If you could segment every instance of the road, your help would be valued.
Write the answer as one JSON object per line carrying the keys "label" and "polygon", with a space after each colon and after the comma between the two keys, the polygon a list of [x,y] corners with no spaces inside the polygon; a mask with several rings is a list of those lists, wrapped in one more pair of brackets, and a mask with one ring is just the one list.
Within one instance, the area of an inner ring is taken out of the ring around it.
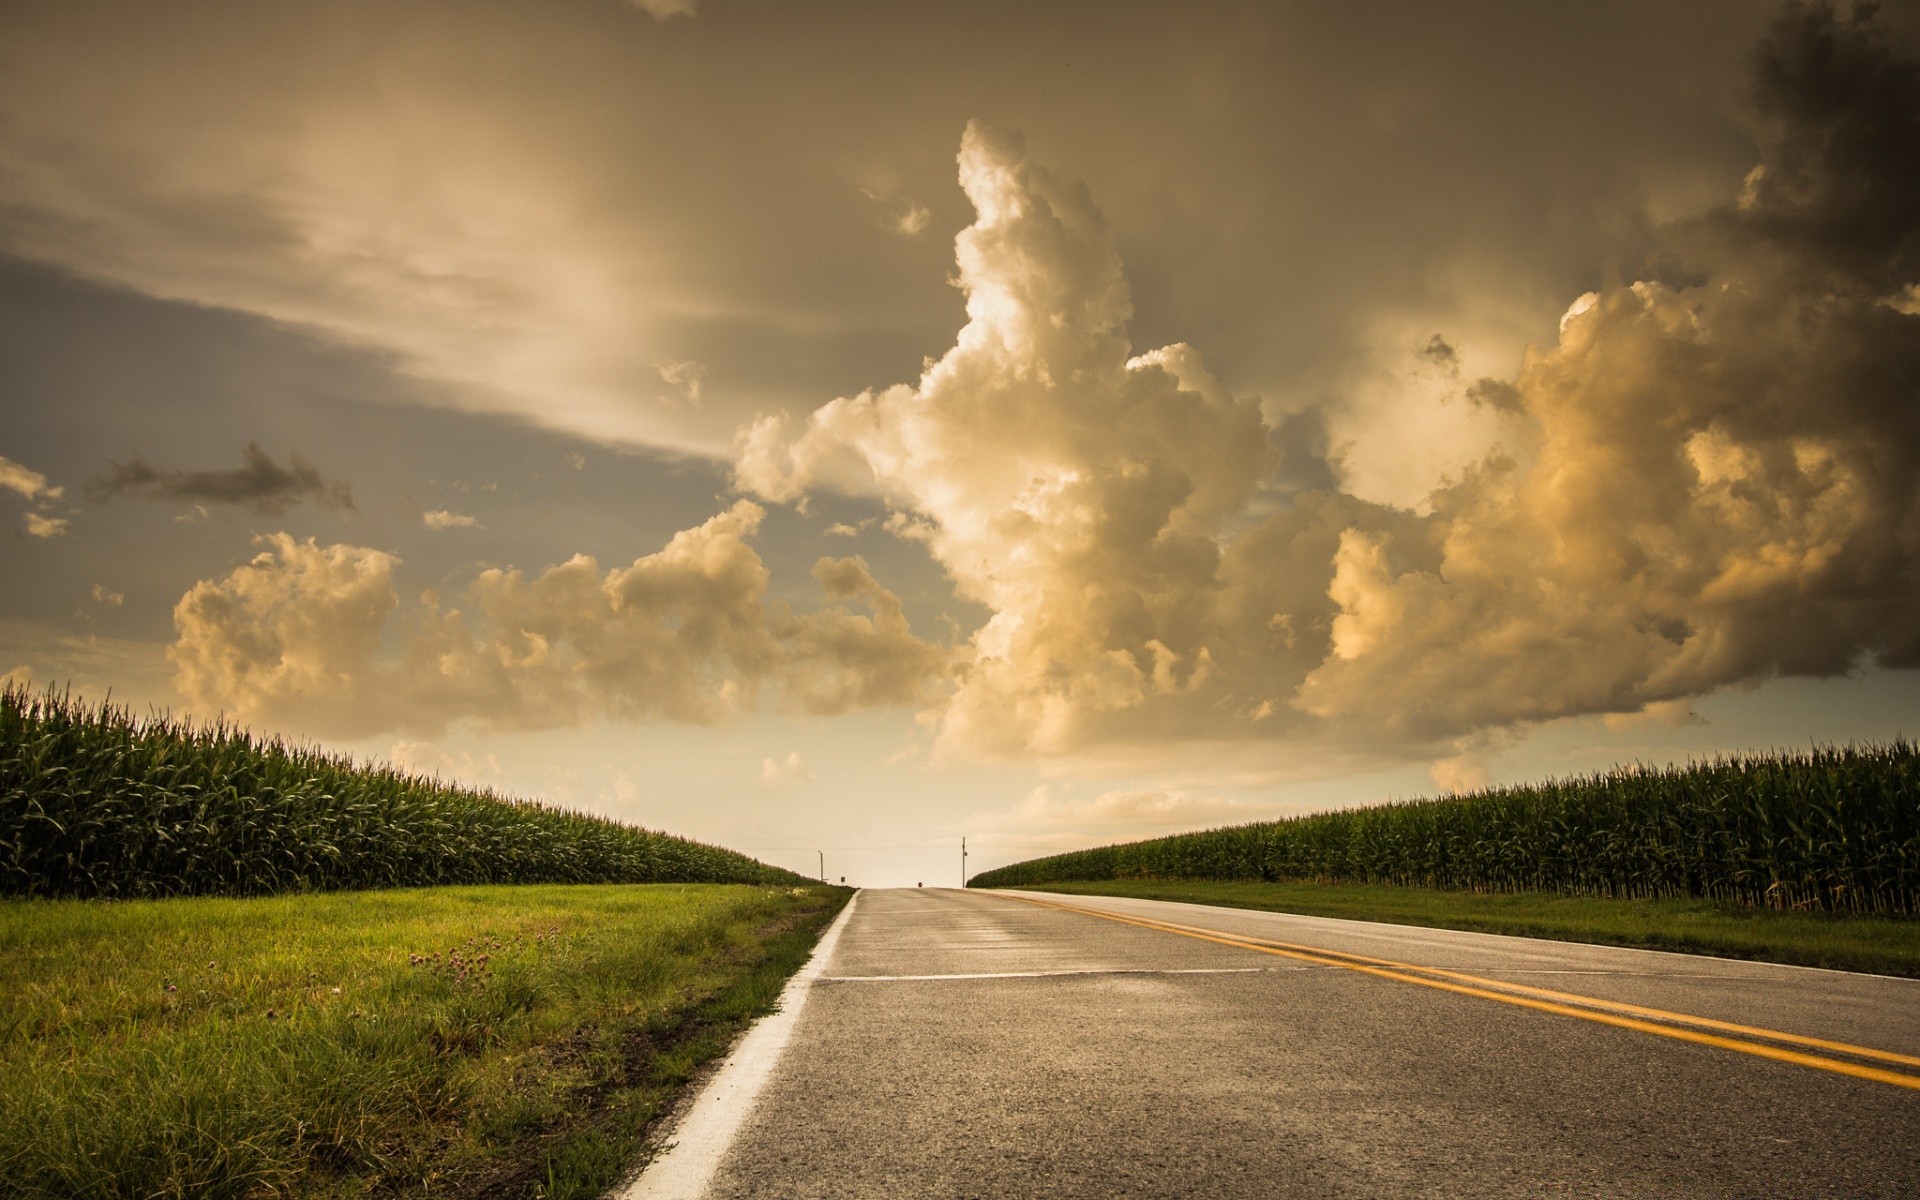
{"label": "road", "polygon": [[801,1198],[1440,1197],[1920,1197],[1920,982],[1633,950],[1126,899],[908,889],[860,892],[832,947],[791,992],[790,1035],[761,1068],[765,1086],[731,1095],[739,1125],[695,1183],[670,1184],[674,1150],[633,1195],[664,1196],[681,1187],[717,1200]]}

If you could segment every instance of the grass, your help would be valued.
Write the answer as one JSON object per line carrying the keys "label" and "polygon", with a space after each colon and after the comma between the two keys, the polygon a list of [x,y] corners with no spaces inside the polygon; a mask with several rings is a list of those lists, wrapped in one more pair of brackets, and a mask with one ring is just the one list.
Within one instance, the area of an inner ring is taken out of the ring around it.
{"label": "grass", "polygon": [[271,894],[280,892],[485,883],[716,882],[799,885],[805,878],[728,850],[586,814],[471,789],[255,734],[226,724],[198,725],[161,716],[138,718],[122,707],[90,704],[51,690],[38,697],[10,685],[0,695],[0,895],[65,897]]}
{"label": "grass", "polygon": [[1479,892],[1539,892],[1624,899],[1712,899],[1763,907],[1883,914],[1920,915],[1920,749],[1905,741],[1730,757],[1678,767],[1627,767],[1600,774],[1410,802],[1384,804],[1070,852],[1001,867],[975,877],[974,886],[1011,887],[1070,881],[1187,880],[1385,884]]}
{"label": "grass", "polygon": [[1583,942],[1642,947],[1920,978],[1920,919],[1774,910],[1709,899],[1619,899],[1534,893],[1476,893],[1391,885],[1148,880],[1131,879],[1027,885],[1032,890],[1067,894],[1122,896]]}
{"label": "grass", "polygon": [[640,1133],[700,1064],[723,1051],[743,1023],[767,1009],[849,893],[844,889],[726,885],[553,885],[346,892],[258,898],[182,898],[132,901],[0,900],[0,1197],[584,1197],[600,1195],[632,1166]]}

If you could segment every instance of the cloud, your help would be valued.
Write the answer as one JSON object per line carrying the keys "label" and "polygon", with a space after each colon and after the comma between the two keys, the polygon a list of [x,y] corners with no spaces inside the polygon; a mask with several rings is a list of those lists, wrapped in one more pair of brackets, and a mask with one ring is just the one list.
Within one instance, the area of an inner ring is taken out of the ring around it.
{"label": "cloud", "polygon": [[60,499],[63,494],[63,488],[49,486],[46,476],[10,459],[0,456],[0,487],[14,492],[29,501],[52,501]]}
{"label": "cloud", "polygon": [[[930,223],[913,242],[873,234],[882,210],[848,202],[848,187],[929,200],[939,183],[924,149],[949,135],[955,110],[1029,112],[1097,178],[1165,314],[1241,377],[1278,398],[1324,394],[1358,353],[1354,329],[1383,298],[1413,293],[1422,331],[1469,332],[1454,316],[1491,290],[1527,298],[1506,336],[1516,347],[1533,333],[1535,288],[1583,272],[1635,218],[1623,210],[1648,185],[1713,175],[1728,152],[1720,103],[1727,63],[1756,23],[1755,6],[1726,1],[1662,10],[1656,29],[1626,9],[1523,23],[1409,10],[1384,29],[1359,8],[1303,23],[1281,6],[1241,5],[1234,20],[1189,23],[1180,53],[1208,65],[1190,88],[1168,54],[1165,22],[1145,7],[1105,13],[1102,60],[1075,63],[1075,88],[1057,86],[1057,16],[1029,5],[995,20],[1000,44],[982,59],[976,13],[956,5],[850,30],[801,6],[765,8],[753,21],[676,21],[691,5],[655,4],[664,25],[605,4],[431,6],[337,0],[323,5],[41,5],[11,10],[4,41],[15,52],[0,85],[0,242],[9,254],[166,299],[239,311],[372,352],[412,382],[368,397],[496,411],[600,441],[723,455],[735,426],[751,413],[831,388],[859,361],[913,362],[947,328],[952,306],[941,272],[903,273],[942,243]],[[727,365],[700,408],[662,401],[655,364],[690,357]],[[1259,120],[1218,120],[1225,96]],[[1142,62],[1167,68],[1158,85],[1142,86]],[[364,33],[377,26],[384,49],[370,62]],[[1461,85],[1426,89],[1427,70]]]}
{"label": "cloud", "polygon": [[701,363],[689,360],[682,360],[660,364],[657,369],[660,379],[674,388],[678,399],[694,407],[700,407],[706,371]]}
{"label": "cloud", "polygon": [[1920,422],[1911,398],[1920,391],[1920,321],[1887,305],[1919,270],[1920,195],[1911,163],[1867,152],[1920,112],[1920,75],[1891,61],[1867,17],[1791,8],[1760,52],[1764,160],[1739,201],[1671,234],[1694,279],[1617,284],[1574,302],[1557,345],[1530,353],[1501,400],[1524,419],[1525,440],[1435,495],[1435,520],[1415,539],[1350,531],[1336,557],[1333,654],[1302,686],[1302,706],[1331,718],[1373,714],[1386,729],[1415,736],[1575,714],[1661,711],[1725,684],[1775,674],[1843,674],[1869,654],[1888,666],[1920,666]]}
{"label": "cloud", "polygon": [[124,604],[125,597],[123,593],[111,590],[100,584],[93,584],[90,594],[94,602],[104,607],[117,608]]}
{"label": "cloud", "polygon": [[297,716],[311,727],[375,732],[384,726],[366,715],[393,696],[381,674],[371,669],[385,619],[399,604],[391,578],[397,559],[381,551],[340,545],[324,547],[279,533],[260,540],[267,548],[222,580],[199,582],[177,602],[173,615],[177,638],[167,653],[176,670],[176,685],[190,705],[247,719],[275,720]]}
{"label": "cloud", "polygon": [[23,529],[28,536],[39,539],[50,539],[65,535],[68,530],[70,522],[67,518],[47,516],[36,512],[29,512],[23,515]]}
{"label": "cloud", "polygon": [[458,527],[473,528],[479,527],[479,522],[475,517],[446,510],[434,510],[423,513],[423,523],[430,529],[441,530]]}
{"label": "cloud", "polygon": [[502,772],[497,755],[489,754],[477,757],[468,751],[462,751],[456,756],[430,742],[401,740],[395,743],[387,753],[388,761],[398,769],[415,774],[466,780],[498,778]]}
{"label": "cloud", "polygon": [[1419,350],[1420,356],[1436,366],[1450,370],[1457,370],[1460,361],[1458,350],[1439,333],[1435,333]]}
{"label": "cloud", "polygon": [[35,504],[41,511],[29,511],[22,515],[21,530],[26,536],[38,539],[50,539],[62,536],[69,532],[70,518],[52,516],[44,510],[63,496],[63,488],[50,485],[44,475],[10,459],[0,456],[0,489],[8,490]]}
{"label": "cloud", "polygon": [[739,486],[772,500],[793,500],[817,485],[882,494],[896,508],[889,529],[925,543],[965,595],[994,612],[972,641],[973,656],[957,694],[939,715],[939,743],[950,753],[1061,754],[1104,743],[1279,735],[1302,724],[1289,702],[1300,680],[1323,657],[1334,606],[1327,595],[1333,551],[1344,528],[1386,528],[1407,518],[1344,496],[1302,493],[1284,511],[1256,520],[1249,511],[1281,460],[1255,399],[1232,396],[1184,344],[1135,355],[1124,334],[1131,301],[1103,221],[1085,192],[1030,164],[1017,137],[975,123],[961,145],[959,180],[980,215],[956,241],[969,321],[955,344],[917,383],[832,401],[798,426],[772,415],[742,431],[735,470]]}
{"label": "cloud", "polygon": [[896,233],[906,237],[914,237],[925,231],[929,226],[933,215],[930,209],[916,202],[908,201],[897,211],[889,215],[885,221],[886,227]]}
{"label": "cloud", "polygon": [[[1906,146],[1920,99],[1914,66],[1894,61],[1868,14],[1793,7],[1759,54],[1762,163],[1740,199],[1662,233],[1674,276],[1613,284],[1569,306],[1557,343],[1527,352],[1515,377],[1468,384],[1454,403],[1491,414],[1502,440],[1414,507],[1284,481],[1298,444],[1326,427],[1267,421],[1257,401],[1232,395],[1184,344],[1137,354],[1126,339],[1131,303],[1113,243],[1087,193],[1031,163],[1017,137],[975,123],[962,140],[958,176],[978,216],[955,242],[968,323],[916,382],[834,400],[799,422],[778,413],[753,421],[736,441],[736,486],[777,503],[822,487],[884,497],[895,534],[924,543],[966,597],[989,607],[955,695],[938,713],[938,749],[948,755],[1137,760],[1144,746],[1177,763],[1201,744],[1267,743],[1275,763],[1360,747],[1440,760],[1448,782],[1471,783],[1476,745],[1498,732],[1570,715],[1657,712],[1725,685],[1775,674],[1843,674],[1868,655],[1889,666],[1920,666],[1920,322],[1903,307],[1920,264],[1920,192]],[[1451,378],[1466,355],[1438,336],[1419,355]]]}
{"label": "cloud", "polygon": [[0,662],[20,663],[35,679],[70,687],[98,699],[110,694],[114,701],[136,708],[178,704],[168,680],[168,666],[163,647],[151,641],[108,636],[64,622],[60,624],[0,617]]}
{"label": "cloud", "polygon": [[388,761],[397,769],[419,775],[451,774],[454,759],[451,755],[439,749],[428,741],[404,741],[395,742],[388,752]]}
{"label": "cloud", "polygon": [[666,21],[679,16],[692,17],[696,13],[698,0],[629,0],[632,4],[658,21]]}
{"label": "cloud", "polygon": [[760,778],[763,785],[772,788],[811,781],[814,777],[798,751],[793,751],[783,761],[768,757],[763,759]]}
{"label": "cloud", "polygon": [[286,468],[277,464],[255,443],[249,442],[243,453],[244,464],[236,469],[195,471],[156,469],[137,457],[124,463],[112,463],[109,471],[89,481],[88,493],[99,501],[130,494],[189,503],[228,504],[239,505],[265,515],[276,515],[306,499],[331,508],[351,510],[355,508],[348,483],[323,476],[315,466],[293,453]]}
{"label": "cloud", "polygon": [[[344,737],[391,729],[429,735],[463,720],[494,728],[552,728],[597,719],[715,724],[766,705],[790,712],[830,715],[858,707],[919,704],[937,696],[950,667],[951,649],[914,638],[896,600],[858,559],[821,559],[815,573],[832,604],[804,614],[767,599],[767,569],[748,543],[764,515],[758,505],[743,500],[627,567],[605,570],[583,555],[533,576],[514,569],[490,569],[473,578],[453,603],[431,592],[403,611],[394,580],[398,559],[377,550],[271,535],[258,556],[225,577],[195,584],[175,607],[176,640],[170,650],[178,689],[197,707]],[[404,618],[390,651],[381,649],[396,612]]]}

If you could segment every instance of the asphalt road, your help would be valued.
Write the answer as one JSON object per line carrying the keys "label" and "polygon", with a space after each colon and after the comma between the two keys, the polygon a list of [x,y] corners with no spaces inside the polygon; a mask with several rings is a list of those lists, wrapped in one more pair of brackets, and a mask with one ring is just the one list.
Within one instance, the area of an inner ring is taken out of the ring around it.
{"label": "asphalt road", "polygon": [[[1136,900],[928,890],[863,891],[799,1009],[788,1040],[706,1189],[715,1200],[832,1197],[1263,1197],[1920,1197],[1920,1090],[1871,1077],[1878,1070],[1920,1081],[1920,982],[1668,954]],[[1049,906],[1061,904],[1212,932],[1218,940]],[[1789,1040],[1795,1036],[1912,1056],[1911,1063]],[[1278,954],[1230,942],[1248,936],[1297,947]],[[1688,1023],[1619,1006],[1697,1017]]]}

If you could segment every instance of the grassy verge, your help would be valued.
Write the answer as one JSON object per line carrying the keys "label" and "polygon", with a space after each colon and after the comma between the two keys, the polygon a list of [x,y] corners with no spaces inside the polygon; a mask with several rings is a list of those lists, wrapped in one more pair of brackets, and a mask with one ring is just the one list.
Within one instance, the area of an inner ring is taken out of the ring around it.
{"label": "grassy verge", "polygon": [[1029,890],[1069,894],[1125,896],[1573,941],[1633,946],[1920,978],[1920,919],[1767,910],[1720,901],[1679,899],[1625,900],[1532,893],[1483,894],[1388,885],[1130,880],[1027,885]]}
{"label": "grassy verge", "polygon": [[285,1196],[581,1197],[599,1195],[632,1165],[639,1135],[700,1063],[722,1051],[741,1026],[767,1008],[849,893],[843,889],[708,885],[551,885],[114,902],[0,901],[0,1197],[234,1197]]}

